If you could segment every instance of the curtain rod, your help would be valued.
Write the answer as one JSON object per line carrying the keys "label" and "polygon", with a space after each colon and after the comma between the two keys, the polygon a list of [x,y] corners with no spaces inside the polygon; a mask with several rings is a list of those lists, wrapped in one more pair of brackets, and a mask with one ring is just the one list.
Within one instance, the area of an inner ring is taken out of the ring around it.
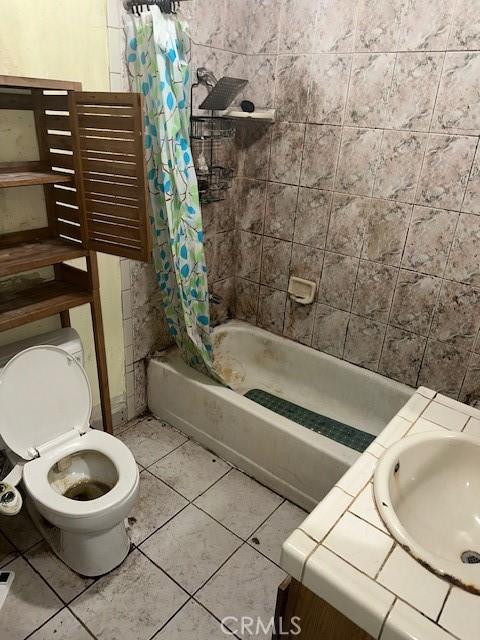
{"label": "curtain rod", "polygon": [[169,13],[175,12],[177,5],[184,1],[190,1],[188,0],[124,0],[123,4],[127,11],[132,11],[135,9],[141,9],[142,6],[158,6],[162,12]]}

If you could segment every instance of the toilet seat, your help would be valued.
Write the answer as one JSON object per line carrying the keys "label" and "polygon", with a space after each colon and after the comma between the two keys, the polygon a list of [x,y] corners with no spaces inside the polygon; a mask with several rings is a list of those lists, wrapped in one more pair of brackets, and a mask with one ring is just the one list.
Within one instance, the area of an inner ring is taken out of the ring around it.
{"label": "toilet seat", "polygon": [[[121,504],[138,488],[138,469],[132,454],[126,445],[112,435],[91,429],[89,423],[92,407],[91,390],[85,370],[72,356],[62,349],[52,346],[35,346],[20,353],[10,360],[0,374],[0,435],[11,450],[26,461],[23,468],[23,480],[30,496],[47,510],[73,519],[97,515]],[[62,458],[82,452],[98,452],[110,460],[115,467],[118,475],[117,483],[108,493],[94,500],[83,502],[64,497],[51,486],[48,477],[49,470]]]}
{"label": "toilet seat", "polygon": [[[26,489],[33,498],[50,511],[73,518],[89,517],[100,513],[113,507],[124,500],[135,490],[137,485],[138,471],[133,455],[125,444],[113,436],[100,431],[89,429],[85,435],[81,435],[60,447],[54,448],[47,454],[25,464],[24,468],[23,477]],[[54,490],[48,480],[48,473],[52,466],[62,458],[83,451],[93,451],[105,455],[115,465],[118,475],[118,480],[115,486],[106,494],[94,500],[85,502],[73,500],[65,497]]]}

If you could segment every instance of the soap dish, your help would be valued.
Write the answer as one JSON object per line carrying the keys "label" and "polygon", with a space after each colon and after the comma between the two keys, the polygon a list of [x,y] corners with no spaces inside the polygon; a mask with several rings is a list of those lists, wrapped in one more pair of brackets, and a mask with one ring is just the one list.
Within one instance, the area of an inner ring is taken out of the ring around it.
{"label": "soap dish", "polygon": [[292,275],[289,282],[288,292],[292,300],[293,300],[299,304],[307,305],[312,303],[314,299],[316,290],[316,282],[306,280]]}

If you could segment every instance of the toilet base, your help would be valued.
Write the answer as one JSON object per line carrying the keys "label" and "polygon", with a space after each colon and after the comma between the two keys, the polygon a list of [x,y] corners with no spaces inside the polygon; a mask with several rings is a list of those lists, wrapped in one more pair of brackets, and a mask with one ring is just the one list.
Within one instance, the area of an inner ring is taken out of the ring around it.
{"label": "toilet base", "polygon": [[27,500],[27,507],[34,523],[57,556],[74,571],[83,576],[90,577],[97,577],[108,573],[120,565],[128,555],[130,548],[130,542],[125,525],[123,521],[111,529],[92,533],[78,533],[59,529],[45,520],[33,505],[32,500]]}

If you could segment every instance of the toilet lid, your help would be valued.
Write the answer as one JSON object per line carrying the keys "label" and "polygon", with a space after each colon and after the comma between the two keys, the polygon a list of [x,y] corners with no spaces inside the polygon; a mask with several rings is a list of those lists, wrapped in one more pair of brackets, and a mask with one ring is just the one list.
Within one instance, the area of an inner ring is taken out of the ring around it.
{"label": "toilet lid", "polygon": [[0,434],[9,448],[24,459],[31,459],[36,456],[34,449],[75,428],[84,428],[88,426],[92,408],[91,389],[84,369],[74,358],[63,349],[52,346],[35,346],[20,353],[11,359],[0,373]]}

